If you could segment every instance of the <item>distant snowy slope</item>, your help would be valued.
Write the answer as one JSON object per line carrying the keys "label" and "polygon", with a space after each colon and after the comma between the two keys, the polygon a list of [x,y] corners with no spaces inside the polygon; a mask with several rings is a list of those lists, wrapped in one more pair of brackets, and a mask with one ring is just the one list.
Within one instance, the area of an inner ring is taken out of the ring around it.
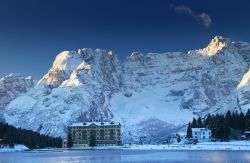
{"label": "distant snowy slope", "polygon": [[28,90],[34,86],[33,83],[33,79],[32,81],[31,77],[24,77],[19,74],[10,74],[10,75],[0,78],[0,122],[3,121],[4,121],[3,115],[4,109],[10,102],[23,93],[27,92]]}

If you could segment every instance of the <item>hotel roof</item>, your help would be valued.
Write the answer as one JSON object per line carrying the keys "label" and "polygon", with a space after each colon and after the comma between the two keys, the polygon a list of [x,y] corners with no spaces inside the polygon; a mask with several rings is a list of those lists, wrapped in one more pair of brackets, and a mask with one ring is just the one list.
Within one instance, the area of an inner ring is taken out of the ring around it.
{"label": "hotel roof", "polygon": [[77,127],[88,126],[92,125],[101,126],[113,126],[120,125],[120,123],[116,122],[81,122],[79,123],[74,123],[71,125],[69,126],[72,127]]}
{"label": "hotel roof", "polygon": [[212,131],[210,129],[206,128],[192,128],[191,127],[192,131],[197,131],[195,132],[202,131]]}

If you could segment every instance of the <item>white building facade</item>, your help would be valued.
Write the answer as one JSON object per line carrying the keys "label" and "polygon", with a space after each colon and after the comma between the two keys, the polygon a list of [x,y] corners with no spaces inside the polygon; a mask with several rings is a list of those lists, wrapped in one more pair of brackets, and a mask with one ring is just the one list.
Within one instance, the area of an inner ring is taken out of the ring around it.
{"label": "white building facade", "polygon": [[212,134],[210,129],[206,128],[192,128],[192,136],[193,138],[198,140],[198,142],[202,142],[211,141],[211,138]]}

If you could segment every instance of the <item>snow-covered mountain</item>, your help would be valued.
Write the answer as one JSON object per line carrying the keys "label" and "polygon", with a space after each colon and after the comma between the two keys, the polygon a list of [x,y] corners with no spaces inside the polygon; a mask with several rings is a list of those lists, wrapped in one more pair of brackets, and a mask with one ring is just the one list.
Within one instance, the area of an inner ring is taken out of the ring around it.
{"label": "snow-covered mountain", "polygon": [[123,136],[125,141],[129,141],[138,140],[140,136],[147,136],[149,140],[165,137],[167,133],[175,131],[175,129],[185,124],[195,116],[204,116],[208,113],[224,112],[228,110],[246,110],[250,101],[249,88],[248,83],[250,75],[246,74],[250,66],[250,44],[242,42],[233,42],[229,39],[216,36],[206,48],[197,50],[190,51],[187,53],[178,52],[160,53],[153,53],[143,54],[139,52],[134,52],[121,64],[117,58],[117,55],[112,51],[85,49],[80,49],[76,51],[64,51],[57,56],[52,67],[46,75],[40,80],[36,86],[12,101],[4,110],[4,117],[7,122],[16,126],[34,130],[46,134],[65,137],[68,125],[74,122],[85,121],[102,121],[113,120],[121,122],[123,126]]}
{"label": "snow-covered mountain", "polygon": [[6,106],[13,100],[20,95],[26,92],[31,88],[35,85],[34,84],[33,81],[31,77],[24,77],[19,74],[10,74],[10,75],[0,78],[0,122],[3,121],[4,121],[3,115],[3,111]]}
{"label": "snow-covered mountain", "polygon": [[113,118],[113,114],[110,109],[110,104],[109,100],[115,92],[118,92],[121,84],[121,69],[119,61],[113,53],[102,50],[81,49],[76,52],[74,51],[64,51],[57,56],[53,65],[49,71],[38,83],[38,85],[17,99],[11,102],[6,109],[5,118],[8,123],[25,128],[56,136],[66,136],[67,126],[73,122],[80,121],[89,121],[93,120],[98,121],[105,121]]}

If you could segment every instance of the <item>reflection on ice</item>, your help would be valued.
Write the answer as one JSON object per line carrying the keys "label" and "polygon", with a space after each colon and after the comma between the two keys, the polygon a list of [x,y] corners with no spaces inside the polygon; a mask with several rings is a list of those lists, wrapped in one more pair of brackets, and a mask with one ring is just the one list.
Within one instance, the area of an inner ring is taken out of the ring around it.
{"label": "reflection on ice", "polygon": [[182,162],[186,163],[193,162],[219,163],[230,162],[250,162],[250,152],[246,151],[184,151],[164,150],[63,150],[58,150],[56,151],[52,150],[50,151],[35,151],[27,152],[5,153],[0,153],[0,163],[24,162],[27,163],[55,163],[76,163],[80,162],[89,163],[100,163],[98,162],[107,163],[115,163],[120,162],[124,163],[131,162],[141,163],[148,162]]}

